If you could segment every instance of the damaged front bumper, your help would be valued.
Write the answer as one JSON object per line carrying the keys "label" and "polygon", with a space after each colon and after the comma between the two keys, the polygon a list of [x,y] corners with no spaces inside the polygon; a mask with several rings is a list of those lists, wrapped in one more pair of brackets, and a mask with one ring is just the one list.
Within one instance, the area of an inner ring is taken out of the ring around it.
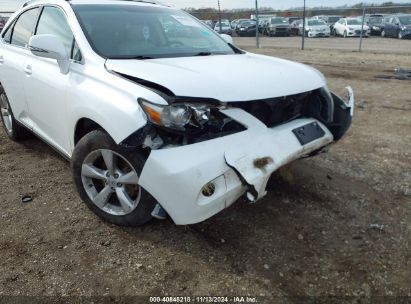
{"label": "damaged front bumper", "polygon": [[239,133],[190,145],[166,149],[152,150],[143,169],[139,184],[152,195],[168,213],[177,225],[182,225],[198,223],[216,214],[229,206],[246,193],[249,200],[255,202],[266,195],[266,185],[273,172],[285,165],[300,158],[313,153],[341,138],[350,127],[354,108],[354,96],[352,90],[348,88],[348,97],[346,102],[334,94],[334,118],[332,123],[325,125],[314,118],[301,118],[275,127],[269,128],[253,116],[242,109],[233,108],[221,111],[226,115],[246,126],[247,130]]}

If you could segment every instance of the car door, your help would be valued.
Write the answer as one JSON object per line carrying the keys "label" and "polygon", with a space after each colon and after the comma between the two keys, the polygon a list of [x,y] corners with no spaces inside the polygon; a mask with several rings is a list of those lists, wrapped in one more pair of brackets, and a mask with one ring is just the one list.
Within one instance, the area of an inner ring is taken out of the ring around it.
{"label": "car door", "polygon": [[393,20],[393,37],[398,37],[398,33],[399,33],[401,25],[400,26],[400,21],[398,17],[395,17]]}
{"label": "car door", "polygon": [[39,12],[39,7],[23,11],[11,24],[2,35],[0,54],[0,80],[8,99],[15,118],[21,123],[30,129],[32,128],[32,122],[29,116],[29,110],[23,88],[25,63],[30,55],[27,45],[31,36],[37,20]]}
{"label": "car door", "polygon": [[343,26],[344,20],[341,20],[337,22],[335,26],[336,34],[338,35],[342,35],[344,31],[343,29],[344,25]]}
{"label": "car door", "polygon": [[388,21],[388,22],[385,27],[385,31],[387,36],[392,37],[394,34],[394,17],[390,17]]}
{"label": "car door", "polygon": [[[33,131],[61,152],[67,154],[70,150],[70,138],[68,134],[66,110],[66,90],[70,75],[70,72],[65,75],[61,73],[59,66],[56,60],[39,57],[31,54],[25,63],[26,77],[24,81],[24,88],[31,118],[33,122]],[[72,54],[73,48],[75,44],[74,37],[63,10],[61,8],[53,6],[46,6],[42,8],[36,30],[34,35],[50,34],[56,36],[64,45],[68,54]]]}

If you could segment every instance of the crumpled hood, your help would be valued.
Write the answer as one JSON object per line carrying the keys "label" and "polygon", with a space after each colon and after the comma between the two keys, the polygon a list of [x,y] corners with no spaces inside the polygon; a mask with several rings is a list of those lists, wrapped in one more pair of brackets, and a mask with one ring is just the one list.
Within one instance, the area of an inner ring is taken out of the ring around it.
{"label": "crumpled hood", "polygon": [[147,60],[107,60],[106,68],[111,71],[161,85],[171,91],[177,96],[208,98],[216,99],[224,102],[247,101],[286,96],[297,94],[317,89],[326,85],[325,80],[321,73],[311,67],[282,59],[246,53],[246,54],[172,58]]}

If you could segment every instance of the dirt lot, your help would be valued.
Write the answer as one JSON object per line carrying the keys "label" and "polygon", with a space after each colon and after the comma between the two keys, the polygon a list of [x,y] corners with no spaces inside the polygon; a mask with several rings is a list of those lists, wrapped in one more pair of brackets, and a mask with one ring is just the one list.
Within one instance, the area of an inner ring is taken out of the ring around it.
{"label": "dirt lot", "polygon": [[[383,38],[375,36],[371,36],[370,38],[364,38],[362,44],[362,49],[369,52],[384,53],[411,54],[411,40],[402,40],[391,38]],[[333,37],[329,38],[305,38],[305,49],[312,49],[347,50],[358,50],[359,48],[360,39],[356,37],[345,39],[341,37]],[[260,38],[260,46],[267,48],[290,48],[301,49],[302,37],[266,37],[264,36]],[[234,39],[237,45],[244,47],[256,47],[256,37],[235,37]]]}
{"label": "dirt lot", "polygon": [[[0,295],[60,296],[147,295],[243,295],[268,296],[259,300],[267,302],[284,302],[285,297],[311,296],[320,298],[326,296],[411,296],[411,81],[377,80],[373,77],[400,66],[411,68],[411,56],[354,53],[346,52],[280,50],[270,49],[259,53],[293,59],[315,66],[327,76],[330,88],[339,92],[345,85],[352,85],[356,92],[358,105],[353,126],[348,135],[326,154],[296,162],[285,178],[275,177],[270,184],[271,193],[257,205],[248,205],[242,201],[206,222],[188,227],[177,227],[170,221],[154,221],[142,228],[126,229],[106,224],[93,215],[79,199],[72,183],[69,164],[39,140],[33,139],[17,144],[6,139],[4,132],[0,131]],[[21,204],[22,195],[33,195],[34,201],[28,204]]]}

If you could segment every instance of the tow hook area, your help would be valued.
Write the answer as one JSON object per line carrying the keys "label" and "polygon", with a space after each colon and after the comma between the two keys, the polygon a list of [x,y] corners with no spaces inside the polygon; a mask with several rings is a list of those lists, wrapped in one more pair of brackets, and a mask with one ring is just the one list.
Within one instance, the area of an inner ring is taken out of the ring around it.
{"label": "tow hook area", "polygon": [[333,122],[326,126],[330,129],[334,136],[334,140],[337,141],[343,137],[350,127],[352,123],[352,119],[354,114],[355,104],[354,92],[351,87],[346,87],[347,95],[345,99],[342,98],[331,92],[334,102],[334,113]]}
{"label": "tow hook area", "polygon": [[[262,170],[264,172],[266,172],[266,168],[271,164],[275,162],[274,161],[272,157],[267,156],[267,157],[258,158],[254,160],[253,164],[255,168]],[[254,186],[252,185],[248,185],[250,190],[246,192],[246,198],[250,204],[255,204],[258,200],[258,193]]]}

